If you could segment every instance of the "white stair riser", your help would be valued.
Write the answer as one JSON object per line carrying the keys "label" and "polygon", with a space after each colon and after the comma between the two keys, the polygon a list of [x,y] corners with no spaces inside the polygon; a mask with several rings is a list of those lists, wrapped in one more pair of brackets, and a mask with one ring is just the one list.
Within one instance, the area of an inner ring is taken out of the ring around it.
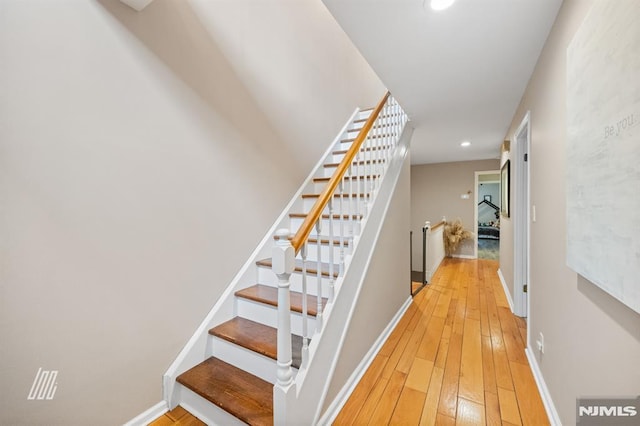
{"label": "white stair riser", "polygon": [[[244,318],[267,325],[271,327],[277,328],[277,307],[257,302],[242,298],[237,298],[237,315]],[[302,314],[295,312],[291,312],[291,327],[292,333],[301,336],[303,335],[303,321]],[[315,317],[308,315],[308,335],[313,335],[312,331],[315,330],[316,324]]]}
{"label": "white stair riser", "polygon": [[[258,268],[258,279],[261,284],[277,287],[278,281],[273,271],[268,268]],[[293,273],[290,278],[290,287],[291,291],[302,292],[302,273]],[[307,293],[313,295],[317,295],[317,278],[316,274],[307,276]],[[327,297],[330,285],[329,277],[323,276],[321,281],[322,283],[322,293],[323,297]]]}
{"label": "white stair riser", "polygon": [[[308,265],[312,265],[312,262],[317,262],[317,243],[308,243],[307,258]],[[329,244],[321,244],[321,258],[324,262],[328,262],[331,249]],[[337,264],[339,263],[341,251],[341,246],[338,244],[334,244],[333,249],[333,255],[334,263]],[[349,249],[348,242],[348,238],[346,236],[345,239],[347,243],[344,247],[344,255],[352,254]],[[301,259],[301,255],[299,253],[296,259]],[[339,239],[339,236],[335,236],[336,239]]]}
{"label": "white stair riser", "polygon": [[[345,218],[345,225],[349,225],[344,227],[349,231],[351,231],[351,223],[353,220],[353,235],[358,235],[360,230],[359,220],[355,219]],[[290,228],[294,234],[299,228],[304,220],[303,218],[290,218]],[[321,235],[327,235],[329,228],[329,218],[324,218],[321,222]],[[334,218],[334,229],[337,235],[338,234],[339,224],[339,220]],[[316,235],[315,228],[311,234],[314,238]],[[352,235],[352,233],[348,232],[347,236],[348,235]],[[352,215],[356,213],[353,211]]]}
{"label": "white stair riser", "polygon": [[[354,119],[355,120],[366,119],[371,115],[372,111],[373,110],[368,110],[366,111],[361,111],[357,113]],[[355,123],[358,124],[360,123]]]}
{"label": "white stair riser", "polygon": [[[386,155],[385,149],[379,149],[367,150],[361,149],[360,153],[358,154],[360,159],[364,157],[367,161],[371,159],[375,160],[379,160]],[[340,150],[337,150],[338,153],[332,154],[327,162],[332,163],[339,163],[344,159],[345,153]]]}
{"label": "white stair riser", "polygon": [[[377,151],[380,146],[384,147],[380,150],[384,152],[385,148],[391,145],[390,138],[375,138],[370,141],[366,141],[363,146],[360,147],[360,151],[363,151],[367,148],[372,147],[377,148],[372,151]],[[333,152],[338,151],[344,151],[350,149],[354,141],[349,138],[342,138],[332,151],[332,156],[341,154],[333,154]]]}
{"label": "white stair riser", "polygon": [[[356,176],[358,177],[366,175],[375,174],[379,174],[381,169],[383,169],[384,165],[384,161],[377,161],[369,162],[367,159],[367,162],[363,164],[354,164],[350,173],[348,171],[345,176],[349,177]],[[323,165],[320,177],[332,177],[338,166],[333,166],[325,167]]]}
{"label": "white stair riser", "polygon": [[[349,214],[349,212],[355,212],[357,206],[362,207],[363,203],[371,199],[371,197],[352,197],[345,195],[342,200],[338,197],[333,197],[333,214]],[[303,202],[303,210],[307,212],[311,211],[318,199],[316,196],[312,198],[305,198]],[[323,214],[329,214],[329,206],[327,205],[323,211]],[[374,183],[370,180],[368,180],[367,187],[371,186]],[[342,202],[342,210],[339,208]],[[335,219],[334,223],[338,221]],[[360,210],[362,213],[363,209]]]}
{"label": "white stair riser", "polygon": [[[344,138],[354,138],[358,136],[362,130],[364,126],[365,122],[358,123],[352,124],[342,136]],[[387,125],[374,125],[372,129],[370,130],[370,134],[382,134],[393,133],[394,131],[393,126]]]}
{"label": "white stair riser", "polygon": [[[359,228],[358,227],[358,221],[354,219],[353,225],[349,219],[344,219],[343,232],[344,230],[344,239],[347,240],[355,235],[358,235]],[[302,218],[290,219],[289,228],[294,235],[297,232],[303,220]],[[329,219],[323,219],[320,237],[326,237],[329,232]],[[339,219],[334,219],[334,238],[339,239],[341,232]],[[308,238],[319,238],[314,228]],[[308,243],[314,247],[317,243]]]}
{"label": "white stair riser", "polygon": [[209,425],[242,426],[247,425],[239,419],[222,409],[180,384],[176,383],[176,390],[179,394],[180,405],[185,409],[202,421]]}
{"label": "white stair riser", "polygon": [[[351,192],[353,186],[353,193],[362,193],[365,187],[369,188],[370,184],[366,183],[364,179],[354,179],[352,184],[350,178],[344,181],[343,187],[343,191],[347,194]],[[327,181],[315,182],[312,189],[313,193],[318,194],[322,192],[326,186],[328,182]]]}
{"label": "white stair riser", "polygon": [[[223,339],[211,335],[212,349],[209,354],[271,383],[275,383],[277,366],[275,360]],[[293,373],[297,372],[296,368]]]}

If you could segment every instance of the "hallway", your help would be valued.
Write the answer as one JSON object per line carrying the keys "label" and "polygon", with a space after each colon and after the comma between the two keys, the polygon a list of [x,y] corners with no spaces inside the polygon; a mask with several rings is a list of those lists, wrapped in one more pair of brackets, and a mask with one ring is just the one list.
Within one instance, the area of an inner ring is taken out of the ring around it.
{"label": "hallway", "polygon": [[419,293],[362,378],[335,421],[335,425],[393,424],[404,425],[543,425],[549,423],[524,351],[526,339],[526,322],[511,314],[497,273],[498,263],[490,260],[469,260],[445,258],[429,285]]}

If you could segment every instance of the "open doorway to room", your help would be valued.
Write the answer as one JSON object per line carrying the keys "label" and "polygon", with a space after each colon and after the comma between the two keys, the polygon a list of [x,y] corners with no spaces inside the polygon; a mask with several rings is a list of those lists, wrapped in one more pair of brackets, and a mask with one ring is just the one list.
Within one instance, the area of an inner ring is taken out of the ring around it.
{"label": "open doorway to room", "polygon": [[476,199],[475,200],[475,213],[476,257],[480,259],[499,260],[500,220],[500,170],[495,170],[491,171],[475,172]]}

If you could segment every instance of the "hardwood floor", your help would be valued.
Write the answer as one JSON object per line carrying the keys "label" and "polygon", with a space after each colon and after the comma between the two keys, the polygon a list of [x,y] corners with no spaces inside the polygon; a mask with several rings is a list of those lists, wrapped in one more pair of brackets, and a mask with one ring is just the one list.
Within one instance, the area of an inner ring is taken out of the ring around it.
{"label": "hardwood floor", "polygon": [[377,425],[381,424],[416,425],[544,425],[549,423],[524,351],[526,339],[526,321],[512,315],[497,275],[498,262],[490,260],[467,260],[446,258],[429,285],[419,293],[366,372],[336,419],[333,425]]}
{"label": "hardwood floor", "polygon": [[411,286],[411,290],[413,295],[414,295],[422,288],[423,284],[420,282],[418,282],[412,281]]}
{"label": "hardwood floor", "polygon": [[177,406],[174,410],[169,411],[162,416],[150,423],[149,426],[169,426],[173,425],[188,426],[206,426],[206,424],[191,414],[183,408],[181,406]]}

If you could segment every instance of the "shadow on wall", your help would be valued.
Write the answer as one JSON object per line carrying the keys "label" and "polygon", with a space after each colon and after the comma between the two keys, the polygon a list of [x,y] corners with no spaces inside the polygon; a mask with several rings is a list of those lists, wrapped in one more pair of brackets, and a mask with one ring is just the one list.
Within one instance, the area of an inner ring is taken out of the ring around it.
{"label": "shadow on wall", "polygon": [[640,342],[640,327],[638,326],[640,321],[640,314],[636,312],[582,276],[577,274],[577,290],[584,295],[604,312],[609,317],[628,332],[636,341]]}
{"label": "shadow on wall", "polygon": [[240,155],[259,156],[266,153],[268,158],[272,157],[274,152],[279,152],[286,156],[289,151],[275,128],[262,111],[258,108],[257,103],[187,1],[155,0],[141,12],[137,12],[117,0],[98,0],[96,1],[170,69],[171,72],[193,90],[214,112],[213,116],[203,116],[201,109],[192,109],[191,113],[199,118],[206,126],[211,127],[215,139],[219,139],[221,127],[229,127],[230,137],[235,142],[226,144],[225,149],[238,150]]}

